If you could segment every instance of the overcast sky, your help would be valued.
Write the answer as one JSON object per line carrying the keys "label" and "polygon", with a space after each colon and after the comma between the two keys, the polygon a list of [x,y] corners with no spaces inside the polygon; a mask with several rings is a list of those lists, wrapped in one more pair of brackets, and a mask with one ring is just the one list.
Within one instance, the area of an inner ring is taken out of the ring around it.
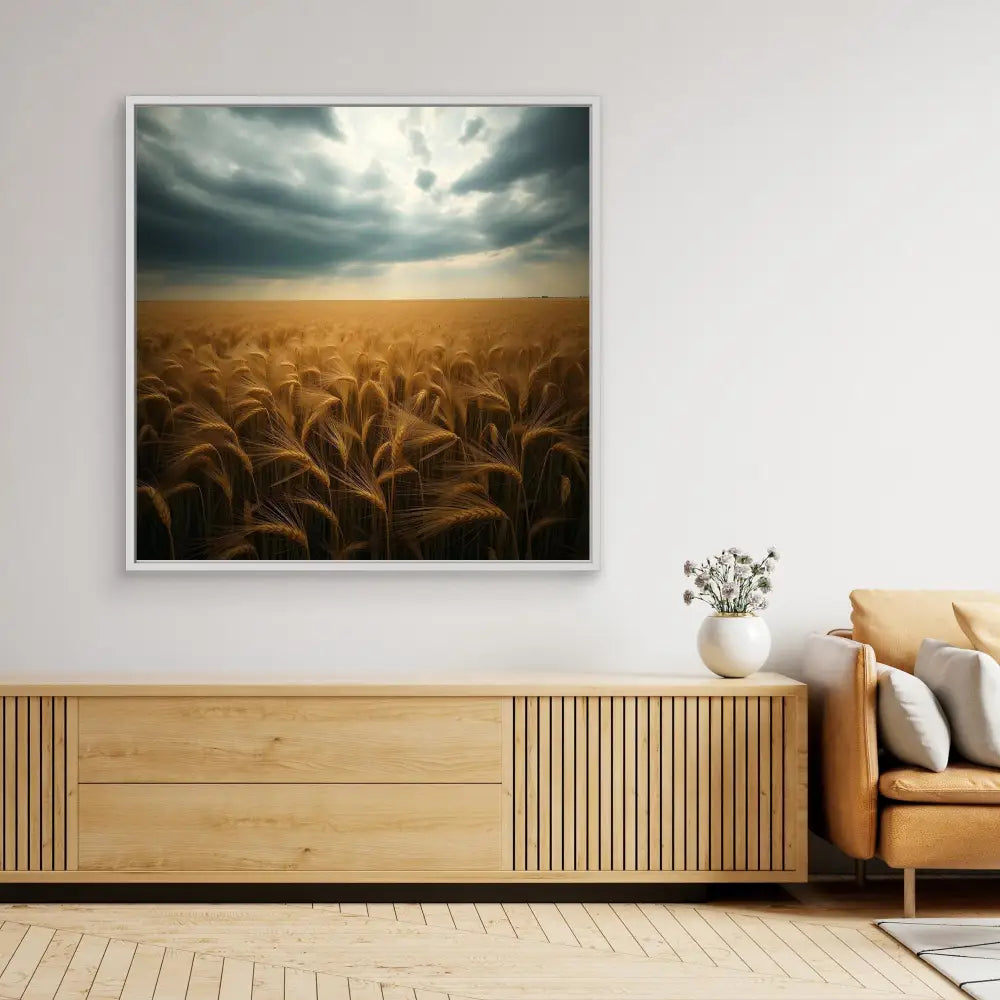
{"label": "overcast sky", "polygon": [[589,109],[568,107],[251,107],[147,106],[136,109],[136,201],[138,293],[143,298],[418,298],[588,294],[589,222]]}

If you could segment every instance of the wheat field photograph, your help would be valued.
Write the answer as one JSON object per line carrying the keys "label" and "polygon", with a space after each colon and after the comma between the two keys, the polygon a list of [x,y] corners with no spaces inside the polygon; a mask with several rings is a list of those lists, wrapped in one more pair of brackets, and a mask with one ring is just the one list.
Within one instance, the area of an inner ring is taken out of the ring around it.
{"label": "wheat field photograph", "polygon": [[132,106],[134,169],[134,299],[129,334],[133,389],[127,462],[131,510],[128,541],[132,568],[404,565],[578,567],[592,561],[591,402],[591,107],[584,105],[418,106],[182,103],[153,99]]}

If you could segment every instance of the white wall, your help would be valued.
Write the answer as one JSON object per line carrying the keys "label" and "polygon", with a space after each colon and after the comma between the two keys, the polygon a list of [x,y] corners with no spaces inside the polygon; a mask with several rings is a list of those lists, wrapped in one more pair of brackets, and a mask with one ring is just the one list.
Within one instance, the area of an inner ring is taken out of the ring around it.
{"label": "white wall", "polygon": [[[545,668],[692,671],[699,612],[681,606],[681,562],[723,545],[780,546],[784,556],[770,618],[780,662],[794,657],[805,633],[847,620],[847,590],[856,585],[996,586],[998,304],[1000,5],[993,0],[840,0],[404,2],[193,0],[11,0],[0,7],[0,654],[3,675],[54,679],[325,678],[350,673]],[[598,94],[603,100],[604,569],[597,575],[125,575],[123,571],[123,96],[129,93],[406,94]]]}

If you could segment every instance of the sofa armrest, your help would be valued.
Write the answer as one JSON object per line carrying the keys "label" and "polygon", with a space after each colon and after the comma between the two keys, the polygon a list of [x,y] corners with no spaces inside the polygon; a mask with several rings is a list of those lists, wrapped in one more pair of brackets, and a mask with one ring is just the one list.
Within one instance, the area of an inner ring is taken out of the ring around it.
{"label": "sofa armrest", "polygon": [[810,751],[810,827],[851,857],[867,860],[875,855],[877,835],[878,769],[876,722],[876,673],[874,652],[871,647],[840,636],[813,635],[808,639],[802,679],[808,684]]}

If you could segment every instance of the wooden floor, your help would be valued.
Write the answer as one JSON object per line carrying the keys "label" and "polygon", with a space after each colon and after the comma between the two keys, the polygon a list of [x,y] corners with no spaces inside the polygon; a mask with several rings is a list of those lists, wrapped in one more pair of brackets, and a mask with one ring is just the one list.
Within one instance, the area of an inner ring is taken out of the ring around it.
{"label": "wooden floor", "polygon": [[[342,903],[236,906],[192,904],[0,905],[0,997],[12,1000],[479,1000],[601,1000],[608,998],[659,1000],[862,998],[957,998],[964,995],[872,925],[871,919],[899,914],[899,885],[877,885],[865,890],[846,884],[798,887],[796,899],[778,889],[764,888],[704,904],[618,903]],[[925,914],[1000,915],[1000,884],[921,886]]]}

